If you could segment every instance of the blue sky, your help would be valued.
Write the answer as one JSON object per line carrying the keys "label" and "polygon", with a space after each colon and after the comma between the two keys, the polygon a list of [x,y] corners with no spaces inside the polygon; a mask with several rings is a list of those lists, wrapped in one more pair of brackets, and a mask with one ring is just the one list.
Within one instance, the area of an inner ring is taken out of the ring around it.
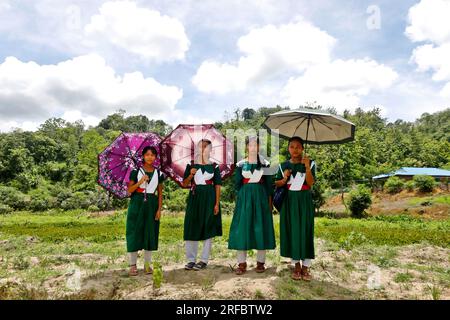
{"label": "blue sky", "polygon": [[96,124],[98,120],[120,108],[126,109],[127,114],[145,114],[150,118],[163,119],[171,124],[211,122],[224,119],[226,111],[231,112],[236,108],[287,105],[293,107],[314,103],[337,108],[340,112],[346,109],[381,107],[388,120],[413,120],[425,112],[434,112],[450,106],[450,34],[450,0],[356,1],[223,0],[113,1],[60,1],[0,0],[0,131],[8,131],[15,127],[33,131],[48,117],[62,117],[70,121],[82,118],[86,124]]}

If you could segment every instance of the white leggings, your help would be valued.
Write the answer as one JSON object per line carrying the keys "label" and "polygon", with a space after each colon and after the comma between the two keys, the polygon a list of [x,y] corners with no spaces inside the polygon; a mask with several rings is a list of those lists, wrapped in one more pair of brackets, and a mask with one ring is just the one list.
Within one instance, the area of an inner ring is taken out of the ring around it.
{"label": "white leggings", "polygon": [[295,265],[297,263],[301,262],[301,265],[306,267],[310,267],[311,265],[311,259],[305,259],[303,260],[291,260],[291,263]]}
{"label": "white leggings", "polygon": [[[188,262],[196,262],[197,258],[199,241],[194,241],[186,240],[185,242],[186,254],[186,258]],[[201,256],[200,261],[205,262],[203,263],[208,263],[212,245],[212,238],[203,241],[203,247]]]}
{"label": "white leggings", "polygon": [[[130,266],[132,265],[136,265],[137,263],[137,258],[138,252],[136,251],[134,252],[130,252],[128,253],[129,257],[129,262]],[[152,252],[147,250],[144,250],[144,262],[146,262],[151,263],[152,257]]]}
{"label": "white leggings", "polygon": [[[247,251],[238,250],[237,253],[237,257],[238,263],[242,263],[246,262],[247,255]],[[257,250],[257,262],[265,263],[266,254],[266,250]]]}

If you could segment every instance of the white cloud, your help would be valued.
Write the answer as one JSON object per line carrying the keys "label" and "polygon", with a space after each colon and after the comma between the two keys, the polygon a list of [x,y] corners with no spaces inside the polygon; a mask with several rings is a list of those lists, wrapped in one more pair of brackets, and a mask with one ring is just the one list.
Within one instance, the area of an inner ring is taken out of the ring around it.
{"label": "white cloud", "polygon": [[237,45],[239,49],[244,55],[240,57],[239,61],[233,64],[227,63],[222,63],[212,60],[203,61],[192,80],[193,84],[202,92],[223,94],[234,91],[241,91],[252,85],[268,80],[287,72],[300,71],[311,65],[325,62],[330,59],[330,53],[336,41],[333,37],[304,20],[279,26],[269,25],[251,30],[248,34],[239,38]]}
{"label": "white cloud", "polygon": [[42,121],[51,116],[62,116],[68,119],[77,116],[87,119],[88,124],[93,124],[95,120],[122,108],[126,109],[129,114],[143,114],[153,118],[169,119],[175,111],[175,106],[182,96],[182,90],[174,86],[164,85],[149,77],[145,78],[141,72],[126,73],[122,76],[116,74],[115,70],[106,64],[103,58],[95,54],[91,54],[78,57],[52,65],[40,65],[34,62],[23,62],[14,57],[8,57],[0,66],[0,104],[1,128],[9,124]]}
{"label": "white cloud", "polygon": [[405,33],[411,40],[415,42],[430,41],[439,44],[445,43],[450,41],[450,24],[449,20],[450,14],[450,1],[446,0],[422,0],[417,4],[410,8],[408,15],[409,25],[406,29]]}
{"label": "white cloud", "polygon": [[286,103],[292,106],[306,105],[306,103],[314,101],[323,106],[332,106],[341,111],[345,109],[352,109],[360,105],[360,98],[376,90],[382,90],[390,87],[399,75],[389,67],[366,58],[358,60],[335,60],[329,63],[319,65],[308,68],[304,74],[298,77],[294,77],[290,78],[281,95]]}
{"label": "white cloud", "polygon": [[117,1],[115,2],[105,2],[99,9],[99,14],[92,16],[89,23],[84,28],[85,33],[90,39],[94,45],[99,42],[106,41],[116,46],[145,58],[153,59],[157,61],[169,61],[183,59],[190,44],[183,25],[179,20],[165,15],[161,15],[158,11],[137,6],[135,2],[127,1]]}
{"label": "white cloud", "polygon": [[439,46],[435,46],[430,44],[420,46],[414,49],[411,59],[413,61],[417,64],[419,71],[426,71],[430,70],[434,71],[432,79],[436,81],[450,80],[450,41],[449,43],[443,44]]}
{"label": "white cloud", "polygon": [[[410,61],[417,65],[417,71],[424,72],[433,71],[432,80],[437,82],[450,80],[450,6],[450,1],[446,0],[422,0],[421,2],[411,7],[408,14],[409,24],[404,33],[414,42],[432,42],[416,47],[413,51]],[[440,91],[441,97],[450,97],[450,82],[447,82]]]}

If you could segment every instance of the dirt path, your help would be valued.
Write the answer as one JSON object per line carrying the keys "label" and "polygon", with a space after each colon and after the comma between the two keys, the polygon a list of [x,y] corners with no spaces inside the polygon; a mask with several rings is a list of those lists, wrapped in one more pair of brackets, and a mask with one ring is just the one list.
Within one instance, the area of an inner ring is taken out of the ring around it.
{"label": "dirt path", "polygon": [[[227,260],[213,260],[204,271],[185,271],[182,263],[168,265],[163,267],[163,280],[161,288],[154,290],[152,276],[143,274],[142,268],[137,277],[129,277],[126,268],[92,272],[83,271],[66,274],[46,281],[43,286],[51,298],[102,299],[434,299],[450,299],[450,290],[448,272],[450,250],[438,247],[422,245],[413,245],[395,248],[387,247],[355,249],[351,251],[339,250],[329,250],[319,241],[318,252],[312,271],[315,278],[310,283],[290,280],[290,265],[286,260],[278,263],[269,262],[266,273],[258,274],[253,269],[255,265],[249,262],[249,270],[244,276],[235,276]],[[78,278],[79,287],[74,286]],[[86,259],[100,259],[93,256]]]}

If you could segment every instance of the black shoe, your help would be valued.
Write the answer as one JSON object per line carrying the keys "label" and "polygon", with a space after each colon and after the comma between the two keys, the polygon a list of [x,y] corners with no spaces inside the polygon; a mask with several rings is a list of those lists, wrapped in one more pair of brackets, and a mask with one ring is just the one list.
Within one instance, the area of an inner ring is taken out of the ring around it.
{"label": "black shoe", "polygon": [[196,263],[193,268],[194,270],[198,271],[206,268],[207,267],[207,263],[206,263],[202,261],[201,261],[197,263]]}
{"label": "black shoe", "polygon": [[185,265],[185,270],[191,270],[195,268],[193,267],[197,264],[194,262],[190,262]]}

